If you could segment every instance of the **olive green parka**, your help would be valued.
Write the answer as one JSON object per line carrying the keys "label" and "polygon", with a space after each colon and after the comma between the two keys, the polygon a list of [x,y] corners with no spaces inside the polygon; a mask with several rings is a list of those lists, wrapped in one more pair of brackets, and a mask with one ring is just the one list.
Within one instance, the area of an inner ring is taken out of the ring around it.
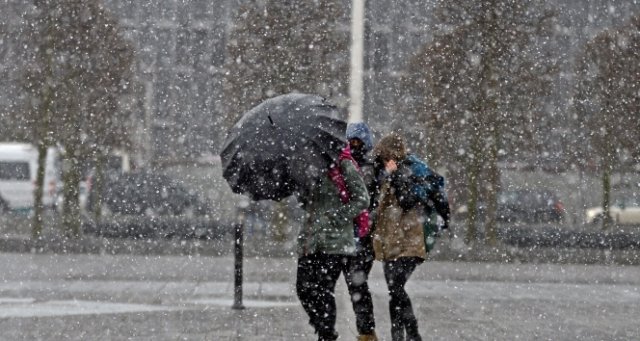
{"label": "olive green parka", "polygon": [[355,254],[354,226],[353,219],[369,206],[369,197],[365,183],[352,161],[344,160],[339,163],[350,197],[349,203],[343,203],[340,198],[338,188],[331,180],[328,175],[320,179],[318,184],[312,190],[304,206],[307,216],[298,236],[298,253],[300,257],[318,253],[351,255]]}

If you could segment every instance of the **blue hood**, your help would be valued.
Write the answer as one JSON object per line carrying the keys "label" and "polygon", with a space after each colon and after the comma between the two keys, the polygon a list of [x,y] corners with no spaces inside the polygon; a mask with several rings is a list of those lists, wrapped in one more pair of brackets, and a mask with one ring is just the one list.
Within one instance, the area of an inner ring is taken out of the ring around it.
{"label": "blue hood", "polygon": [[348,124],[346,132],[346,138],[349,140],[355,138],[359,139],[363,142],[365,150],[364,151],[365,153],[369,151],[373,148],[373,143],[371,133],[369,128],[367,124],[363,122],[358,122],[356,123],[352,123]]}

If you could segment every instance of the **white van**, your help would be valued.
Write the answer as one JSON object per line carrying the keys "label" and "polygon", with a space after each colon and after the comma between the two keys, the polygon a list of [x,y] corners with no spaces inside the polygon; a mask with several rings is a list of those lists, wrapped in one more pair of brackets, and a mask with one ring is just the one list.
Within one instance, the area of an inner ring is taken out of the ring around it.
{"label": "white van", "polygon": [[[35,146],[27,143],[5,142],[0,144],[0,211],[7,210],[27,211],[33,208],[34,202],[34,192],[36,180],[38,152]],[[43,201],[44,207],[53,207],[61,181],[61,173],[59,152],[57,148],[53,147],[49,147],[47,151],[45,166]]]}

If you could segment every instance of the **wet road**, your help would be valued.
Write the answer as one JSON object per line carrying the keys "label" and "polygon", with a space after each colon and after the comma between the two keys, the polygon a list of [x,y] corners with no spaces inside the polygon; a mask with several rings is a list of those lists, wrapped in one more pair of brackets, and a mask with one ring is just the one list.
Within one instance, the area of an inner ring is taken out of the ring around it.
{"label": "wet road", "polygon": [[[0,253],[0,340],[315,340],[314,335],[295,296],[295,260],[287,258],[252,258],[245,260],[244,310],[231,310],[233,294],[233,259],[229,257],[110,255],[41,255]],[[454,262],[427,262],[418,268],[408,286],[425,340],[640,340],[640,328],[637,320],[640,313],[640,267],[628,266],[470,263]],[[380,265],[375,265],[370,282],[373,292],[379,336],[389,341],[389,323],[386,287]],[[354,340],[356,336],[352,310],[342,278],[337,286],[338,328],[342,340]]]}

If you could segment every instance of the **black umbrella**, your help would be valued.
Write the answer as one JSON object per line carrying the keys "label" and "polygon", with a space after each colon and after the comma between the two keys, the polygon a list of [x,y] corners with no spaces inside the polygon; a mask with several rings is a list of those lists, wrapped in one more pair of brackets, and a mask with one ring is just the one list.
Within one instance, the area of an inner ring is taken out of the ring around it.
{"label": "black umbrella", "polygon": [[326,174],[327,166],[338,157],[339,152],[345,145],[346,122],[340,119],[338,109],[319,96],[304,94],[288,94],[268,99],[244,114],[240,120],[230,129],[221,154],[223,174],[234,192],[248,194],[255,200],[271,199],[280,200],[293,194],[305,195],[321,175]]}

